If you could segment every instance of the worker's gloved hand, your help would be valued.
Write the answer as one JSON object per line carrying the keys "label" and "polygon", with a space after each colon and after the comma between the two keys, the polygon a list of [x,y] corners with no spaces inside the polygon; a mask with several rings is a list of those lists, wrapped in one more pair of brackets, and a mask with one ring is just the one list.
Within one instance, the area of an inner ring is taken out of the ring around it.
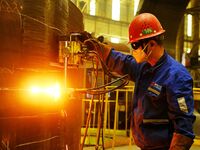
{"label": "worker's gloved hand", "polygon": [[84,31],[80,33],[79,39],[82,43],[83,42],[88,39],[92,39],[93,38],[91,34],[89,32],[85,31]]}
{"label": "worker's gloved hand", "polygon": [[169,150],[189,150],[193,143],[193,139],[186,136],[178,133],[174,133],[173,136],[171,143],[170,148]]}
{"label": "worker's gloved hand", "polygon": [[93,38],[92,39],[88,39],[84,41],[84,45],[86,45],[88,50],[94,51],[97,52],[101,59],[105,62],[106,62],[107,58],[108,57],[111,50],[111,47],[108,45],[104,44],[97,40]]}

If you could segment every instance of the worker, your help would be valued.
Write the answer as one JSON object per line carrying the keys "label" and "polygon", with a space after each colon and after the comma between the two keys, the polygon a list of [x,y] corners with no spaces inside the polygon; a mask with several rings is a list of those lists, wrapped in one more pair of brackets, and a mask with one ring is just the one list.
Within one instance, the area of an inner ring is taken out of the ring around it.
{"label": "worker", "polygon": [[135,83],[132,116],[132,123],[131,127],[134,140],[137,146],[144,150],[189,150],[195,137],[192,126],[196,118],[193,113],[194,108],[193,91],[193,81],[191,76],[184,66],[173,59],[167,52],[164,47],[163,43],[165,30],[164,30],[159,21],[153,14],[147,13],[143,13],[136,16],[130,24],[129,27],[129,42],[132,47],[133,51],[131,55],[127,55],[115,50],[108,45],[104,45],[89,39],[85,41],[85,43],[89,49],[96,49],[102,59],[106,64],[110,70],[119,74],[122,75],[128,74],[129,79]]}

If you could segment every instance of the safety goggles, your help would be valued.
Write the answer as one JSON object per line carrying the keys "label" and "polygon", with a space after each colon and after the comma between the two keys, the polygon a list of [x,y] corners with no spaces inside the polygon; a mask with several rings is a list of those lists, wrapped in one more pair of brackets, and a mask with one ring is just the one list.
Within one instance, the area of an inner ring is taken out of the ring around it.
{"label": "safety goggles", "polygon": [[135,42],[131,43],[131,48],[132,46],[133,50],[136,50],[141,46],[143,50],[144,48],[147,44],[149,41],[150,40],[144,39],[146,40],[142,40]]}
{"label": "safety goggles", "polygon": [[143,43],[139,41],[140,42],[135,42],[131,43],[131,46],[133,50],[137,50],[139,47],[143,45]]}
{"label": "safety goggles", "polygon": [[148,41],[139,41],[137,42],[131,43],[131,48],[132,46],[133,50],[137,50],[141,45],[143,51],[146,53],[148,45]]}

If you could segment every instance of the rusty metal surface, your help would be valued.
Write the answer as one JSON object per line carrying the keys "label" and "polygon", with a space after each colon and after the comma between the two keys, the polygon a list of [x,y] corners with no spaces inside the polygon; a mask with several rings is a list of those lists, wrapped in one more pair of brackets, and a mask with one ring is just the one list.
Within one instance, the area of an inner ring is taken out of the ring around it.
{"label": "rusty metal surface", "polygon": [[0,0],[0,50],[0,67],[27,67],[31,68],[36,67],[38,68],[47,67],[50,61],[57,61],[58,49],[58,36],[67,34],[73,31],[83,31],[83,17],[81,13],[77,7],[69,0],[51,0],[47,1],[39,0],[11,0],[13,1],[5,0]]}
{"label": "rusty metal surface", "polygon": [[[28,92],[23,90],[26,80],[32,77],[43,76],[44,80],[40,80],[41,83],[49,77],[54,75],[53,79],[57,79],[64,74],[62,69],[52,69],[49,65],[50,62],[58,62],[58,42],[59,36],[65,35],[71,32],[78,32],[83,31],[83,16],[77,7],[69,0],[0,0],[0,97],[1,101],[0,112],[0,149],[21,150],[61,150],[63,149],[78,150],[80,141],[81,117],[81,102],[76,95],[68,101],[64,96],[62,100],[67,102],[61,106],[53,105],[49,108],[39,105],[32,105],[27,103],[33,98],[27,96]],[[36,99],[42,103],[44,99]]]}

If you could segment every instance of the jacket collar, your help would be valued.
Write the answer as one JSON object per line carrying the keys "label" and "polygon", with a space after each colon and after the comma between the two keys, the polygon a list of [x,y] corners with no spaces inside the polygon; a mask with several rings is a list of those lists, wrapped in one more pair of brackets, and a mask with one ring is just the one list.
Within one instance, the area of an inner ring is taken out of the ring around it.
{"label": "jacket collar", "polygon": [[148,68],[147,71],[153,72],[161,66],[163,65],[161,64],[164,64],[166,62],[167,56],[168,55],[166,51],[164,51],[164,53],[157,62],[154,66],[151,66],[147,61],[145,66]]}

